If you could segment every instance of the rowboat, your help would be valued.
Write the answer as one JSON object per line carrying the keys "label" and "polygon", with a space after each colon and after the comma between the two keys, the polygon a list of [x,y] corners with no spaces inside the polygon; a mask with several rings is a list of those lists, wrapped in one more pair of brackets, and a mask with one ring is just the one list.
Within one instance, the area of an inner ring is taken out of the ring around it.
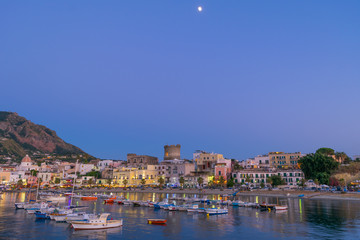
{"label": "rowboat", "polygon": [[283,210],[283,211],[288,209],[288,206],[284,206],[276,205],[275,208],[275,210],[279,211],[280,209],[280,211]]}
{"label": "rowboat", "polygon": [[92,201],[97,200],[97,197],[93,196],[85,196],[81,197],[81,200],[88,201]]}
{"label": "rowboat", "polygon": [[103,229],[114,228],[119,227],[123,225],[123,221],[122,219],[118,220],[107,220],[107,217],[111,214],[107,213],[103,213],[97,218],[91,219],[83,221],[72,221],[71,224],[75,231],[76,230],[90,230]]}
{"label": "rowboat", "polygon": [[148,219],[148,224],[166,224],[167,220],[165,219]]}

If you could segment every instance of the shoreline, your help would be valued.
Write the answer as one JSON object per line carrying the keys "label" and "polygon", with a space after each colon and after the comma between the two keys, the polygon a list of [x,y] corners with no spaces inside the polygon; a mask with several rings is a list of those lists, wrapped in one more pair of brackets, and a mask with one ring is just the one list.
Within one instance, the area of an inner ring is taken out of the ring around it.
{"label": "shoreline", "polygon": [[[241,191],[236,194],[237,197],[246,196],[276,197],[287,198],[291,198],[323,200],[339,200],[360,201],[360,193],[350,193],[342,194],[338,193],[322,192],[296,191],[268,190],[258,190],[254,191]],[[226,189],[222,190],[218,189],[182,189],[184,190],[176,189],[165,189],[161,190],[157,189],[128,189],[124,190],[119,188],[114,188],[110,189],[83,189],[73,191],[76,193],[88,194],[101,193],[136,193],[177,194],[187,194],[210,195],[230,195],[236,192],[236,190],[230,189]],[[29,191],[28,189],[26,190],[16,190],[4,191],[11,193],[25,192]],[[69,192],[69,190],[60,189],[56,191],[65,192]],[[32,189],[31,192],[37,191],[36,189]],[[303,198],[298,196],[304,194]]]}

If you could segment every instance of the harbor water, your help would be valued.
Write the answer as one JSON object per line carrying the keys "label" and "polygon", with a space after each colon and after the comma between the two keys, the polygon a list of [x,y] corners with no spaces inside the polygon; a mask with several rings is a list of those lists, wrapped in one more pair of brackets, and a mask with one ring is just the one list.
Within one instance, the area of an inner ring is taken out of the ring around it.
{"label": "harbor water", "polygon": [[[145,207],[137,207],[113,204],[104,204],[102,198],[95,201],[82,201],[78,199],[73,200],[75,204],[90,206],[86,211],[99,213],[108,212],[113,219],[123,219],[124,223],[122,227],[116,229],[75,231],[66,223],[58,223],[48,220],[36,220],[34,215],[27,214],[23,209],[16,210],[13,203],[24,201],[26,193],[3,193],[0,202],[0,239],[109,239],[154,239],[158,240],[167,239],[254,239],[258,240],[265,239],[360,239],[360,205],[358,201],[338,200],[321,200],[294,198],[283,198],[248,196],[238,196],[237,199],[248,202],[257,202],[278,203],[289,206],[288,211],[261,211],[257,209],[229,206],[229,213],[225,215],[209,216],[199,213],[175,212]],[[126,193],[121,193],[117,196],[122,196],[131,200],[156,201],[168,198],[189,196],[184,194]],[[167,225],[150,225],[146,223],[148,218],[160,218],[167,219]],[[218,195],[208,195],[208,199],[214,200],[222,198]],[[199,195],[190,197],[204,197]]]}

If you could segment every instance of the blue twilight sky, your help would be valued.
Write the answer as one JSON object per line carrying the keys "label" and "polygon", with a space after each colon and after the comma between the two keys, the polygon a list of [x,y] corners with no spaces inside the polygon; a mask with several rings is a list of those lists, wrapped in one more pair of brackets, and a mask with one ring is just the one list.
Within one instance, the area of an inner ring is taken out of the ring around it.
{"label": "blue twilight sky", "polygon": [[[161,0],[95,1],[89,0],[45,1],[0,1],[0,110],[14,111],[36,123],[45,125],[54,130],[65,140],[100,158],[125,159],[127,153],[149,154],[163,158],[163,144],[182,144],[182,157],[191,158],[193,151],[199,149],[221,153],[227,157],[241,159],[271,151],[312,152],[323,145],[352,155],[360,152],[360,1],[302,0],[249,1],[241,0]],[[199,5],[203,6],[203,12],[196,12]]]}

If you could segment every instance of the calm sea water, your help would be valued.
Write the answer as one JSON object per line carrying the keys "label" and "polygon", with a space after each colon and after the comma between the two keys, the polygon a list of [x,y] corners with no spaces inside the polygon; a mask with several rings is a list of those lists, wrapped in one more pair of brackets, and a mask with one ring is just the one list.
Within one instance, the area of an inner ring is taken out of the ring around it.
{"label": "calm sea water", "polygon": [[[265,239],[360,239],[360,204],[356,201],[324,200],[296,199],[291,198],[251,197],[237,197],[244,201],[262,202],[288,204],[289,210],[285,212],[263,212],[251,208],[229,207],[229,214],[209,217],[203,214],[180,212],[172,212],[144,207],[136,207],[120,205],[104,205],[101,200],[94,202],[84,202],[79,200],[77,204],[89,206],[88,212],[110,212],[113,219],[123,218],[124,226],[118,229],[114,229],[90,231],[75,231],[65,223],[58,223],[48,220],[36,220],[34,215],[29,215],[23,210],[15,210],[14,202],[23,200],[26,193],[3,193],[0,202],[0,239],[110,239],[154,239],[158,240],[165,239],[254,239],[258,240]],[[169,194],[134,193],[118,194],[133,200],[159,200],[176,195]],[[167,225],[165,226],[147,224],[147,218],[167,218]],[[212,195],[208,199],[219,199],[218,195]]]}

